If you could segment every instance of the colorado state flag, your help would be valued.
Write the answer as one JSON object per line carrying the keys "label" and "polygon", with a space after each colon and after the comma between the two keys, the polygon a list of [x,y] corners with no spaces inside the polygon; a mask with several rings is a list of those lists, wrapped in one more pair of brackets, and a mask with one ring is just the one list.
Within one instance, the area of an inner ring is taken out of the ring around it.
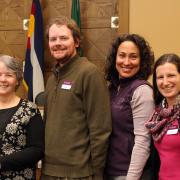
{"label": "colorado state flag", "polygon": [[29,25],[28,34],[27,46],[25,62],[24,71],[24,79],[23,83],[28,93],[28,99],[32,101],[36,101],[35,100],[36,95],[43,91],[44,91],[44,87],[43,68],[43,52],[44,54],[43,45],[43,21],[40,3],[39,0],[33,0],[32,3]]}

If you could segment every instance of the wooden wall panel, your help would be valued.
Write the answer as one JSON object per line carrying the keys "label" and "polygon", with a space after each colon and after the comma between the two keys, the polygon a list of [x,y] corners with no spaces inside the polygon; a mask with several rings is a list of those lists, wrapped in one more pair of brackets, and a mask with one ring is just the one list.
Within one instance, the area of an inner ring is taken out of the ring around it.
{"label": "wooden wall panel", "polygon": [[44,25],[46,26],[47,23],[50,18],[59,16],[63,15],[67,16],[71,15],[68,13],[70,13],[69,8],[70,10],[69,5],[70,7],[69,3],[70,4],[68,0],[60,0],[62,1],[56,0],[43,0],[42,3],[43,13]]}
{"label": "wooden wall panel", "polygon": [[111,44],[114,34],[113,34],[111,29],[109,28],[91,28],[87,29],[84,29],[82,30],[84,38],[83,43],[83,49],[85,54],[88,58],[91,61],[95,64],[103,71],[104,69],[105,60]]}
{"label": "wooden wall panel", "polygon": [[27,15],[28,14],[27,7],[26,7],[28,3],[26,1],[28,0],[1,0],[0,3],[0,9],[1,7],[0,16],[0,30],[22,30],[22,22],[23,20]]}
{"label": "wooden wall panel", "polygon": [[81,0],[81,14],[82,24],[82,28],[106,28],[110,28],[111,21],[111,16],[113,16],[115,11],[115,8],[114,8],[117,2],[116,0],[108,1],[110,0],[93,0],[91,1]]}
{"label": "wooden wall panel", "polygon": [[9,31],[3,30],[1,31],[0,32],[0,42],[1,40],[0,47],[0,52],[3,53],[1,54],[6,53],[13,56],[17,57],[22,60],[24,60],[24,56],[25,46],[24,48],[25,34],[26,34],[23,30],[19,31],[14,31],[16,30]]}
{"label": "wooden wall panel", "polygon": [[116,6],[118,5],[118,1],[116,0],[108,1],[110,0],[101,0],[87,1],[83,0],[81,4],[81,12],[82,26],[82,30],[84,38],[83,43],[85,56],[87,56],[90,61],[91,61],[95,64],[103,71],[107,54],[111,45],[112,41],[117,34],[117,29],[112,29],[111,26],[111,17],[116,15]]}

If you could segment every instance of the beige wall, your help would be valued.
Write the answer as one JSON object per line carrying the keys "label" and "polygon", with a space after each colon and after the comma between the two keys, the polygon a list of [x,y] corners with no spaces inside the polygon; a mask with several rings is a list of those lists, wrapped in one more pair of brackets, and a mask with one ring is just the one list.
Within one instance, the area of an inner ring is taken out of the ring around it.
{"label": "beige wall", "polygon": [[149,42],[151,46],[155,53],[155,57],[157,58],[164,53],[168,53],[172,52],[176,53],[180,55],[180,0],[130,0],[129,13],[129,32],[132,33],[137,33],[145,37]]}

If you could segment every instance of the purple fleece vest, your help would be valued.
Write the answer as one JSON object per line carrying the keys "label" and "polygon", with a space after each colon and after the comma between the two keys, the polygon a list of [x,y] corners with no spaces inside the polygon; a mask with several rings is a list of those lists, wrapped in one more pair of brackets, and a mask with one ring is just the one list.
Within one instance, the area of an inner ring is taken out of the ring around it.
{"label": "purple fleece vest", "polygon": [[131,102],[134,91],[137,87],[144,84],[148,84],[148,82],[144,80],[132,79],[128,79],[124,80],[120,80],[120,87],[119,91],[114,89],[110,89],[111,97],[111,102],[112,120],[113,124],[112,125],[113,130],[110,139],[110,143],[108,155],[107,159],[106,174],[114,176],[126,176],[129,167],[131,156],[132,151],[134,144],[134,132],[133,119],[131,107],[130,102]]}

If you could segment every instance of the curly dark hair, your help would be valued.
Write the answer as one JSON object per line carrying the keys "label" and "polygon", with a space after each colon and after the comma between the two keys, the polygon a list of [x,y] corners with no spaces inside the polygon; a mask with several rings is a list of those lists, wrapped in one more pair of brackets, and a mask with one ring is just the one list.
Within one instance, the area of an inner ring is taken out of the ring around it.
{"label": "curly dark hair", "polygon": [[130,41],[134,43],[138,48],[140,53],[140,69],[136,75],[136,77],[140,79],[147,80],[150,75],[152,74],[152,70],[154,62],[154,53],[153,53],[149,44],[144,38],[137,34],[123,34],[116,38],[117,39],[113,42],[111,50],[107,58],[107,60],[105,68],[105,79],[110,83],[110,87],[112,84],[113,86],[112,81],[117,82],[119,81],[119,74],[117,70],[116,69],[116,59],[117,51],[121,43],[126,41]]}
{"label": "curly dark hair", "polygon": [[156,77],[156,71],[157,67],[166,63],[171,63],[175,65],[177,69],[177,70],[180,74],[180,57],[177,55],[173,53],[168,53],[170,54],[164,54],[158,58],[156,62],[155,63],[153,73],[153,89],[155,104],[158,105],[161,103],[164,97],[163,96],[159,91],[157,86]]}

